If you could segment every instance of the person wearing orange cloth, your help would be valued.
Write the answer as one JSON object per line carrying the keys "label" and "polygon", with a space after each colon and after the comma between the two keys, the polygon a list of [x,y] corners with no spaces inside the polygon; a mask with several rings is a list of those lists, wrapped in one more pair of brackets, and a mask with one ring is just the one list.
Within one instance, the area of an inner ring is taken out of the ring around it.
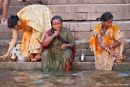
{"label": "person wearing orange cloth", "polygon": [[95,58],[95,68],[101,70],[112,70],[112,69],[114,62],[124,62],[126,58],[125,57],[123,53],[124,51],[124,36],[123,32],[121,32],[117,25],[116,25],[112,23],[113,21],[113,16],[110,12],[107,12],[103,13],[100,19],[101,23],[95,28],[93,34],[92,32],[92,37],[90,39],[90,47],[93,52],[94,52]]}
{"label": "person wearing orange cloth", "polygon": [[22,40],[20,50],[20,55],[24,57],[25,59],[25,61],[40,61],[41,59],[42,42],[42,41],[44,37],[45,32],[49,29],[51,28],[51,24],[52,14],[51,10],[46,6],[45,5],[41,5],[33,4],[35,5],[30,5],[25,7],[18,12],[17,15],[11,15],[8,20],[8,26],[9,28],[13,28],[13,36],[9,46],[9,48],[5,55],[2,56],[3,60],[5,60],[10,54],[16,43],[18,36],[18,31],[21,30],[23,31],[22,36]]}

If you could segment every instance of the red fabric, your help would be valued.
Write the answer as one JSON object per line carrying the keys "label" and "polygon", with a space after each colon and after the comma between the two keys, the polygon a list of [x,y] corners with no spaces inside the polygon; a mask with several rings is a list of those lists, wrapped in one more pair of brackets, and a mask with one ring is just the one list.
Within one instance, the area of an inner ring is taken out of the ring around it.
{"label": "red fabric", "polygon": [[[42,42],[42,53],[44,51],[46,47],[44,45],[44,40],[50,36],[52,36],[52,33],[50,28],[46,33],[44,38]],[[75,58],[76,50],[74,46],[72,49],[73,54],[73,58]]]}
{"label": "red fabric", "polygon": [[50,36],[52,36],[52,33],[50,28],[46,33],[42,42],[42,53],[44,51],[46,47],[44,45],[44,40]]}
{"label": "red fabric", "polygon": [[[52,36],[52,33],[50,28],[46,33],[42,42],[42,53],[46,48],[44,45],[44,43],[45,39],[49,37],[50,36]],[[72,61],[69,59],[66,60],[66,65],[64,69],[66,72],[72,69]],[[73,54],[73,58],[75,58],[76,50],[74,46],[71,50],[72,50]]]}

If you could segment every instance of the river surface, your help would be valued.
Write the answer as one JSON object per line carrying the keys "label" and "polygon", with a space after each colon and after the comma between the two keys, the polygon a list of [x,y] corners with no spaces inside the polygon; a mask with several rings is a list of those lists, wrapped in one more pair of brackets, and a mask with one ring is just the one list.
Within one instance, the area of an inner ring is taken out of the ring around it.
{"label": "river surface", "polygon": [[78,71],[60,72],[44,72],[36,70],[23,71],[15,70],[17,71],[5,70],[0,70],[0,87],[130,87],[130,71],[102,71],[94,70],[82,71]]}

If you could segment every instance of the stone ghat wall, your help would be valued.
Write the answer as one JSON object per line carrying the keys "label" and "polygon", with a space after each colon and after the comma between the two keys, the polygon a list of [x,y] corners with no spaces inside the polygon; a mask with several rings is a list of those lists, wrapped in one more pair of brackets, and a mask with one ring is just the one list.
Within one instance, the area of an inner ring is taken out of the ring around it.
{"label": "stone ghat wall", "polygon": [[[93,52],[90,50],[89,41],[90,40],[77,40],[76,43],[76,48],[77,54],[76,55],[78,56],[82,54],[85,54],[87,56],[94,56]],[[124,52],[125,55],[128,59],[130,56],[130,52],[129,54],[130,50],[130,40],[129,39],[125,39],[124,42],[124,47],[125,45]]]}
{"label": "stone ghat wall", "polygon": [[[59,5],[64,4],[62,5],[71,4],[129,4],[130,2],[130,0],[41,0],[44,4],[51,5]],[[17,2],[17,0],[10,0],[10,5],[12,6],[16,5],[20,5],[21,6],[25,4],[22,2]],[[40,0],[31,0],[33,2],[38,1]]]}
{"label": "stone ghat wall", "polygon": [[[70,28],[70,29],[76,40],[76,44],[77,54],[75,55],[80,55],[82,51],[83,52],[86,54],[84,55],[93,56],[93,52],[90,51],[89,44],[89,39],[91,36],[92,31],[93,31],[97,24],[101,23],[100,22],[95,20],[100,17],[103,12],[108,11],[112,12],[112,13],[114,16],[114,21],[113,23],[117,24],[122,32],[125,34],[125,54],[126,56],[130,56],[129,52],[130,48],[130,40],[129,42],[130,37],[129,32],[130,34],[130,0],[42,0],[52,11],[53,15],[59,15],[63,18],[64,24],[64,26]],[[7,28],[7,26],[5,25],[0,24],[0,55],[2,55],[6,52],[9,45],[9,43],[12,37],[12,29]],[[26,6],[25,3],[21,2],[17,2],[16,0],[11,0],[10,5],[8,12],[8,17],[12,14],[17,14],[17,12],[21,9]],[[22,35],[22,31],[19,31],[19,35],[18,37],[19,41],[17,42],[21,41]],[[2,10],[0,10],[0,20],[2,16]],[[82,43],[81,39],[85,40],[85,43]],[[39,0],[35,0],[33,1],[37,1]]]}
{"label": "stone ghat wall", "polygon": [[[60,15],[63,19],[65,21],[73,21],[71,20],[75,21],[73,20],[80,21],[88,21],[86,20],[92,21],[93,19],[93,21],[100,17],[102,13],[107,12],[105,11],[110,11],[113,15],[114,16],[114,20],[126,20],[130,19],[130,14],[129,16],[130,10],[130,4],[73,4],[71,5],[47,5],[52,11],[53,15]],[[8,13],[8,17],[12,14],[16,14],[19,10],[23,8],[25,6],[10,6],[9,9]],[[2,13],[1,11],[3,10],[0,10],[0,13]],[[1,19],[1,15],[0,17]]]}
{"label": "stone ghat wall", "polygon": [[[0,70],[42,70],[41,66],[41,62],[1,62],[0,65]],[[87,70],[94,70],[95,68],[95,63],[93,62],[74,62],[72,68],[72,70],[80,70],[78,71],[82,70],[80,71]],[[113,70],[123,70],[121,71],[125,70],[123,71],[127,70],[130,70],[130,63],[128,62],[124,62],[126,63],[115,63],[113,67]]]}
{"label": "stone ghat wall", "polygon": [[[74,22],[68,21],[70,22],[63,22],[63,26],[69,28],[71,31],[76,40],[87,39],[89,40],[91,36],[92,31],[93,31],[98,24],[100,24],[100,21],[92,21],[78,22]],[[123,33],[125,34],[125,38],[128,39],[130,38],[130,21],[115,21],[112,23],[118,25],[118,26]],[[0,40],[10,40],[12,37],[12,29],[9,28],[5,25],[0,24]],[[22,31],[19,31],[19,34],[18,39],[21,39],[22,37]]]}
{"label": "stone ghat wall", "polygon": [[44,0],[42,1],[46,1],[47,4],[55,4],[53,5],[58,4],[118,4],[116,3],[120,4],[123,4],[130,3],[130,1],[128,0]]}
{"label": "stone ghat wall", "polygon": [[[90,50],[89,44],[89,40],[84,40],[86,39],[82,40],[76,40],[76,52],[77,50],[76,56],[80,56],[82,53],[86,55],[87,56],[94,56],[93,52]],[[5,54],[8,48],[9,44],[9,42],[10,40],[0,40],[0,56],[4,54],[4,52]],[[130,50],[130,40],[129,39],[125,39],[125,48],[124,53],[127,58],[130,57],[130,52],[129,54]],[[21,41],[20,40],[16,43],[20,43]]]}

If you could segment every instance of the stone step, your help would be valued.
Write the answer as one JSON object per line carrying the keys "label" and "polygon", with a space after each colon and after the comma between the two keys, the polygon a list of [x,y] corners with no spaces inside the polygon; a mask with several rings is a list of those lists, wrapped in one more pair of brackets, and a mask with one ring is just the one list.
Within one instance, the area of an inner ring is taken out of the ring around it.
{"label": "stone step", "polygon": [[10,6],[24,6],[26,4],[24,2],[20,2],[16,0],[10,0]]}
{"label": "stone step", "polygon": [[125,4],[130,3],[130,0],[44,0],[48,3],[47,4],[51,5],[49,4],[55,4],[53,5],[58,4],[60,4],[58,5],[63,4]]}
{"label": "stone step", "polygon": [[[9,61],[9,57],[8,59],[5,60],[7,61],[2,61],[1,57],[0,56],[0,70],[4,69],[5,71],[5,69],[8,70],[41,70],[41,62],[21,62],[23,61],[11,62]],[[79,57],[77,57],[79,56],[75,57],[75,59],[73,63],[72,70],[94,70],[95,68],[95,63],[94,56],[86,56],[86,61],[85,62],[81,62],[79,61]],[[129,70],[130,69],[129,64],[130,66],[130,57],[128,57],[126,61],[127,62],[119,63],[115,63],[113,67],[113,70]]]}
{"label": "stone step", "polygon": [[[65,22],[63,23],[64,27],[68,27],[72,32],[72,33],[76,40],[83,39],[89,39],[91,35],[92,31],[100,22],[101,21],[83,21],[79,22],[73,21],[67,21],[69,22]],[[129,20],[127,21],[114,21],[113,23],[118,25],[121,31],[125,34],[125,38],[128,39],[126,38],[130,38],[130,34],[129,36],[130,30],[130,22]],[[8,26],[1,24],[0,25],[0,40],[11,39],[12,37],[12,29],[6,27]],[[22,37],[22,31],[19,31],[19,35],[18,38],[21,39]]]}
{"label": "stone step", "polygon": [[[92,30],[94,30],[96,26],[101,22],[99,21],[90,21],[76,22],[77,21],[73,22],[69,21],[71,22],[64,22],[64,26],[69,28],[72,32],[72,33],[76,39],[76,40],[83,39],[89,39],[91,36]],[[130,30],[130,21],[113,21],[113,24],[117,24],[122,32],[125,34],[125,38],[130,38],[130,34],[129,36]]]}
{"label": "stone step", "polygon": [[[86,58],[85,62],[95,62],[94,56],[85,56]],[[80,62],[79,58],[80,56],[79,54],[77,57],[77,54],[74,60],[74,62]],[[10,62],[10,59],[8,58],[4,61],[2,59],[0,55],[0,62],[6,62]],[[19,62],[24,62],[22,61],[16,61]],[[129,61],[128,59],[127,62]]]}
{"label": "stone step", "polygon": [[[42,70],[41,66],[41,62],[0,62],[0,70]],[[95,70],[95,63],[93,62],[73,62],[72,69],[73,70],[83,71],[88,70]],[[130,64],[130,62],[126,62],[122,63],[115,63],[113,67],[113,70],[119,70],[121,71],[126,70],[124,71],[129,70],[130,70],[130,66],[129,68]]]}
{"label": "stone step", "polygon": [[[81,54],[85,54],[87,56],[94,56],[93,52],[90,50],[89,43],[89,38],[88,40],[86,39],[82,40],[76,40],[76,56],[80,56]],[[9,44],[10,40],[0,40],[0,55],[2,55],[6,53],[9,46]],[[130,57],[130,53],[129,55],[130,49],[130,39],[125,39],[124,42],[125,46],[124,53],[126,57]],[[18,40],[17,43],[21,43],[21,40]]]}
{"label": "stone step", "polygon": [[[83,71],[88,70],[94,70],[95,68],[95,62],[74,62],[72,68],[73,70],[77,70],[81,71],[85,70]],[[130,69],[129,65],[130,67],[130,62],[126,62],[122,63],[114,63],[113,68],[113,70],[117,70],[120,71],[125,70],[123,71],[127,70],[130,70]]]}
{"label": "stone step", "polygon": [[[11,39],[12,37],[13,31],[12,33],[13,30],[12,29],[7,27],[7,25],[1,24],[0,25],[0,40],[2,40]],[[20,29],[18,37],[20,40],[22,37],[22,31]]]}
{"label": "stone step", "polygon": [[[67,4],[129,4],[130,2],[129,0],[108,0],[110,1],[106,0],[41,0],[44,4],[52,5],[56,5]],[[24,2],[20,2],[16,0],[10,0],[10,6],[16,6],[21,5],[25,5],[25,3]],[[39,0],[31,0],[32,2],[39,1]]]}
{"label": "stone step", "polygon": [[[89,56],[85,55],[85,62],[95,62],[95,60],[94,56]],[[76,55],[74,61],[75,62],[82,62],[80,60],[80,56],[82,55]],[[9,58],[8,58],[4,61],[2,59],[0,55],[0,62],[6,62],[11,62]],[[130,62],[130,57],[127,57],[126,60],[126,62]],[[22,61],[16,61],[19,62],[24,62]]]}
{"label": "stone step", "polygon": [[[10,6],[26,6],[28,4],[26,2],[14,0],[10,0]],[[31,3],[34,4],[39,1],[41,1],[39,0],[31,0]],[[44,4],[46,4],[48,3],[44,0],[41,0]]]}
{"label": "stone step", "polygon": [[[6,40],[8,39],[4,40],[1,40],[0,38],[0,56],[5,54],[7,52],[9,45],[10,40],[11,41],[10,39]],[[16,44],[21,43],[21,40],[18,39]]]}
{"label": "stone step", "polygon": [[[82,40],[76,40],[76,56],[78,56],[82,54],[85,54],[87,56],[93,56],[94,55],[92,51],[90,49],[89,43],[89,39],[84,39]],[[125,39],[124,42],[124,53],[126,57],[130,57],[129,51],[130,53],[130,39]]]}
{"label": "stone step", "polygon": [[[110,1],[106,0],[41,0],[44,4],[52,5],[56,5],[67,4],[129,4],[130,2],[129,0],[108,0]],[[10,6],[16,6],[25,5],[25,3],[24,2],[20,2],[16,0],[10,0]],[[31,0],[32,2],[39,1],[39,0]]]}
{"label": "stone step", "polygon": [[130,18],[129,12],[130,10],[129,11],[130,4],[74,4],[72,5],[53,5],[55,6],[51,5],[49,7],[51,8],[54,15],[58,14],[59,15],[65,20],[95,20],[101,16],[101,14],[107,11],[113,12],[112,13],[114,17],[114,20],[125,20]]}
{"label": "stone step", "polygon": [[[55,15],[60,15],[63,19],[64,20],[95,20],[100,17],[102,13],[108,11],[112,12],[112,13],[114,16],[114,20],[126,20],[130,18],[130,11],[129,7],[130,9],[130,4],[73,4],[69,5],[47,5],[52,11],[54,16]],[[12,14],[16,14],[19,10],[23,8],[25,6],[10,6],[9,9],[8,13],[8,17]],[[0,17],[1,19],[1,15]]]}

